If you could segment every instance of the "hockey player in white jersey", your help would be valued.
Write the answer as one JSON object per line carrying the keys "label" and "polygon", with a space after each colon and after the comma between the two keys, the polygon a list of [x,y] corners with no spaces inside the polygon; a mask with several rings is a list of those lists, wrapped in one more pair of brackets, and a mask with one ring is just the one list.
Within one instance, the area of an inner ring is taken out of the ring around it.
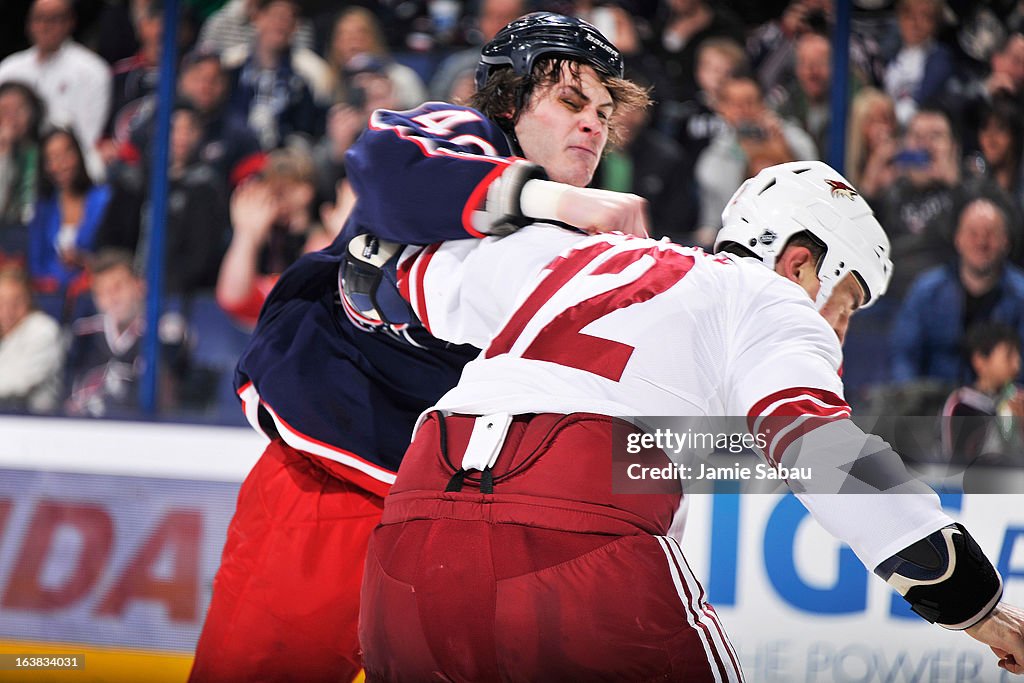
{"label": "hockey player in white jersey", "polygon": [[[1001,602],[1002,579],[967,531],[943,512],[933,492],[909,478],[887,444],[853,425],[840,378],[841,343],[853,312],[883,296],[891,275],[888,240],[863,199],[839,174],[821,162],[795,162],[767,169],[742,185],[728,205],[714,255],[668,243],[622,236],[584,237],[549,226],[531,225],[508,237],[409,250],[397,262],[398,286],[434,336],[486,349],[466,367],[459,384],[422,418],[371,542],[363,588],[360,634],[368,680],[417,681],[443,674],[444,680],[743,680],[738,660],[678,541],[682,495],[677,483],[653,495],[612,494],[611,461],[613,415],[745,416],[751,433],[765,436],[764,456],[772,467],[813,466],[815,480],[789,482],[814,517],[931,622],[966,632],[991,646],[1004,670],[1024,673],[1024,612]],[[866,465],[874,475],[863,480],[847,475],[852,460]]]}

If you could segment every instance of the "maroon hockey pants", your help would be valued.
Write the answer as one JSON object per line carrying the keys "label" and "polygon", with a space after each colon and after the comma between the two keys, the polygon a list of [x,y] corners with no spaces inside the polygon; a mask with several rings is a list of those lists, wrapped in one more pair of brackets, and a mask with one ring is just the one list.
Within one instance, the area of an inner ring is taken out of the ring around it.
{"label": "maroon hockey pants", "polygon": [[[688,681],[741,681],[738,662],[714,610],[704,602],[704,592],[674,540],[649,533],[615,534],[587,533],[557,528],[562,521],[580,521],[578,508],[566,517],[570,502],[527,495],[524,490],[533,464],[507,480],[495,478],[493,498],[473,491],[418,497],[428,484],[443,492],[447,482],[443,472],[433,483],[427,467],[419,467],[414,485],[400,471],[395,487],[407,503],[400,521],[388,515],[389,497],[382,525],[375,530],[369,546],[361,600],[360,635],[368,681]],[[543,448],[535,463],[587,452],[594,429],[567,429]],[[437,439],[422,439],[419,433],[402,467],[437,458]],[[452,462],[462,462],[456,432],[459,418],[448,418],[448,449]],[[517,459],[504,451],[499,458]]]}

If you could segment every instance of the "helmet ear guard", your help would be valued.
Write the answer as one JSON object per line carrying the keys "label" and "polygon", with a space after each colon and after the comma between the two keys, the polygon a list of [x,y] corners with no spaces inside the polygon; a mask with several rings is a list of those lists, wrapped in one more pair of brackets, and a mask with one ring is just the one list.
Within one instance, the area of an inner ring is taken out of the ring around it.
{"label": "helmet ear guard", "polygon": [[476,87],[481,90],[494,70],[511,67],[516,75],[525,76],[531,74],[536,60],[542,57],[562,57],[590,65],[599,72],[621,78],[624,73],[623,59],[618,49],[594,26],[583,20],[551,12],[535,12],[519,18],[507,25],[489,42],[483,47],[475,76]]}
{"label": "helmet ear guard", "polygon": [[729,243],[736,243],[752,253],[770,268],[774,269],[777,258],[793,236],[800,233],[808,234],[825,247],[825,253],[818,265],[818,278],[821,285],[816,302],[820,308],[827,300],[836,284],[852,272],[865,291],[864,307],[871,305],[886,292],[892,273],[889,240],[870,207],[848,181],[826,164],[818,161],[797,161],[770,167],[744,182],[730,200],[722,216],[723,226],[716,239],[715,252]]}

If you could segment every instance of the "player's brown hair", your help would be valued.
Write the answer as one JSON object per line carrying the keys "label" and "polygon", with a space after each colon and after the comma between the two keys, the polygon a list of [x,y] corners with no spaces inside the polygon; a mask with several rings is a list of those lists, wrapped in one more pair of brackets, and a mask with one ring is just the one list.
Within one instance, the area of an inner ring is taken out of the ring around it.
{"label": "player's brown hair", "polygon": [[[493,73],[484,86],[474,93],[468,104],[500,124],[507,121],[509,128],[514,127],[535,92],[554,86],[560,81],[563,65],[567,65],[572,78],[578,83],[581,79],[580,72],[582,64],[574,60],[562,58],[538,59],[530,76],[517,76],[512,69],[502,69]],[[621,141],[621,113],[647,108],[651,102],[648,90],[628,80],[597,72],[601,82],[608,90],[615,106],[609,125],[608,147],[616,145]]]}

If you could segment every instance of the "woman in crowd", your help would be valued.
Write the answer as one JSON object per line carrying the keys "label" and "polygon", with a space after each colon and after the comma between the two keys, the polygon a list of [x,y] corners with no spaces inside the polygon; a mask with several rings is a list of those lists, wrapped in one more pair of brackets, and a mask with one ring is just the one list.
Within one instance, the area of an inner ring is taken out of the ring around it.
{"label": "woman in crowd", "polygon": [[851,116],[847,139],[847,176],[864,196],[870,200],[876,197],[895,180],[897,172],[893,160],[898,150],[898,134],[894,104],[889,96],[875,88],[865,87],[854,97],[851,108]]}
{"label": "woman in crowd", "polygon": [[984,176],[995,182],[1012,200],[1014,208],[1019,212],[1024,208],[1024,184],[1022,180],[1022,153],[1024,149],[1024,124],[1022,111],[1015,101],[1007,96],[997,96],[980,112],[977,141],[979,150],[968,158],[967,173]]}
{"label": "woman in crowd", "polygon": [[346,69],[353,58],[361,54],[369,54],[384,63],[387,75],[394,85],[399,108],[404,109],[416,107],[426,99],[426,89],[420,77],[410,68],[394,61],[389,52],[378,21],[371,11],[363,7],[351,6],[341,12],[336,20],[327,53],[328,60],[340,79],[337,100],[352,102],[352,97],[346,90],[351,84],[345,82]]}
{"label": "woman in crowd", "polygon": [[106,211],[111,193],[108,185],[94,185],[87,171],[81,146],[72,132],[61,128],[47,134],[41,142],[42,158],[39,181],[39,194],[33,219],[29,226],[29,268],[36,291],[44,293],[63,293],[69,297],[74,296],[84,285],[76,282],[83,274],[84,257],[93,250],[95,236]]}
{"label": "woman in crowd", "polygon": [[14,80],[0,84],[0,251],[15,255],[22,254],[26,249],[24,227],[31,219],[35,201],[39,159],[39,133],[44,111],[42,101],[29,86]]}

